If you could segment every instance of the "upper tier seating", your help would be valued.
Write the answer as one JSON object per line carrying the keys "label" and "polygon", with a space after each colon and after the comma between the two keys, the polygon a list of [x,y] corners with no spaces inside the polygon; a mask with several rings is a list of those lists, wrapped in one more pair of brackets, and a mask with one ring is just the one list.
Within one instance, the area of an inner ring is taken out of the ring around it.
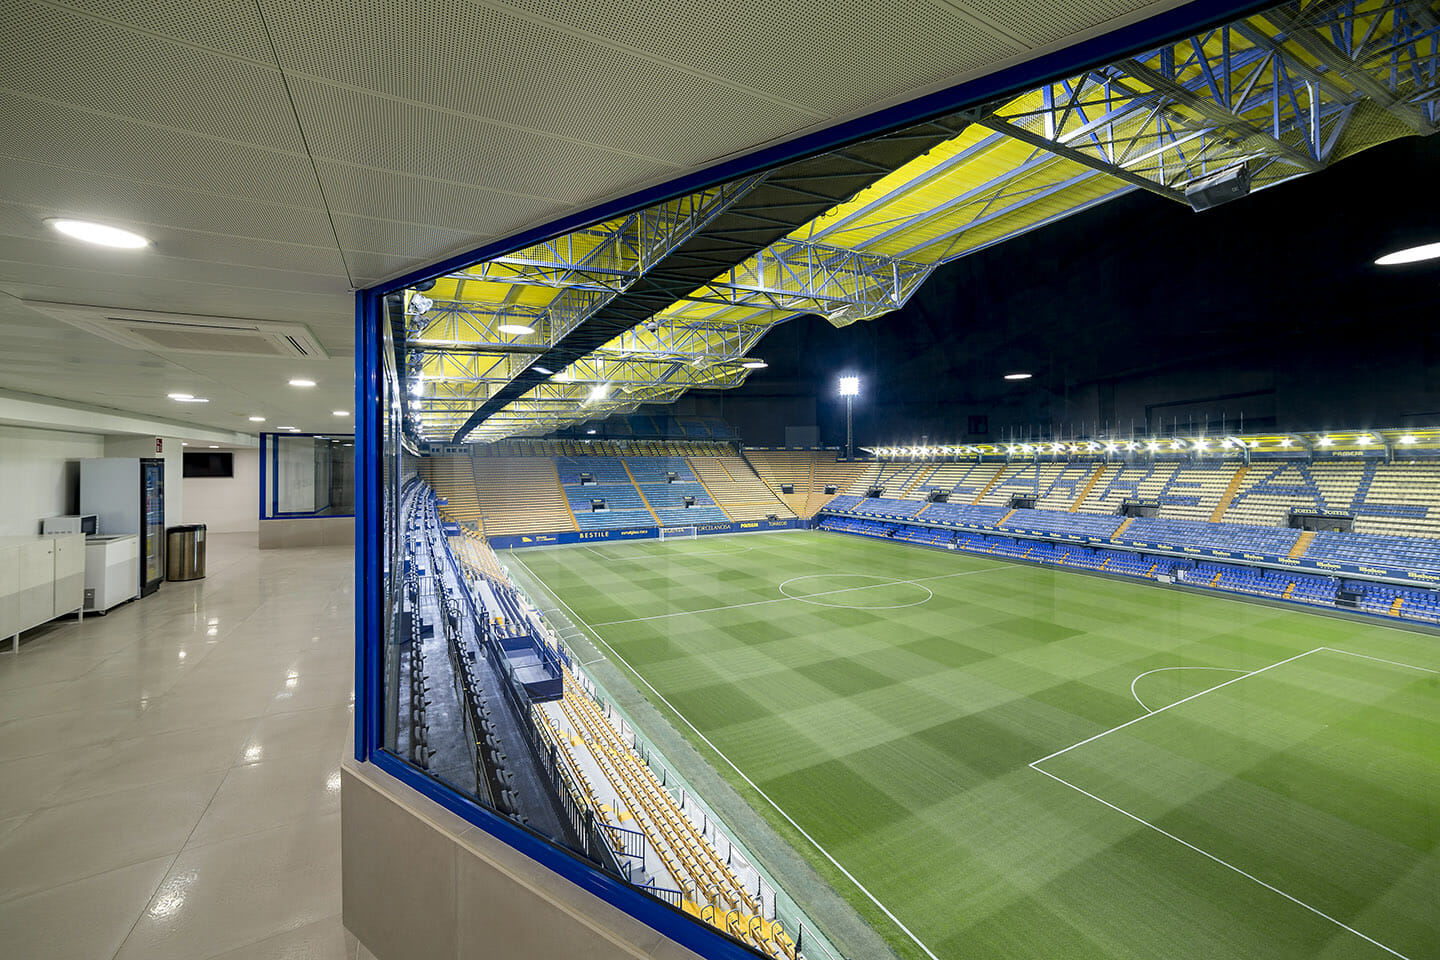
{"label": "upper tier seating", "polygon": [[794,513],[759,477],[745,460],[739,457],[691,457],[689,461],[691,468],[719,507],[733,520],[758,520],[772,514],[782,518],[793,517]]}
{"label": "upper tier seating", "polygon": [[551,459],[538,457],[485,457],[470,459],[467,467],[471,470],[474,495],[484,516],[484,530],[489,536],[567,531],[577,529]]}

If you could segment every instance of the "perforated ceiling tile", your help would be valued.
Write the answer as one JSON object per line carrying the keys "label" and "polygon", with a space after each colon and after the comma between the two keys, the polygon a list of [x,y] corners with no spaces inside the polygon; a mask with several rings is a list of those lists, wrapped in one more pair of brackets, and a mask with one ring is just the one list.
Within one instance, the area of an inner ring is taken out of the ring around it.
{"label": "perforated ceiling tile", "polygon": [[257,4],[224,0],[91,0],[59,0],[63,5],[79,11],[134,26],[202,46],[265,62],[272,60]]}
{"label": "perforated ceiling tile", "polygon": [[0,6],[0,62],[4,62],[4,87],[76,106],[282,150],[303,151],[303,145],[277,69],[266,68],[103,23],[37,3],[13,2]]}
{"label": "perforated ceiling tile", "polygon": [[515,0],[511,6],[563,24],[581,34],[593,36],[759,90],[828,115],[844,113],[1000,60],[1021,48],[996,31],[977,26],[955,10],[927,0],[899,0],[878,6],[871,0],[783,0],[746,6],[741,16],[734,5],[704,0],[638,0],[622,3],[575,3],[570,0]]}
{"label": "perforated ceiling tile", "polygon": [[1022,39],[1030,46],[1039,46],[1089,30],[1094,26],[1151,6],[1160,6],[1145,0],[1076,0],[1064,3],[1033,3],[1017,4],[1008,0],[948,0],[954,4]]}
{"label": "perforated ceiling tile", "polygon": [[347,255],[347,264],[353,260],[352,252],[363,252],[403,257],[417,267],[436,260],[457,249],[467,249],[475,246],[474,238],[467,234],[427,225],[354,217],[336,214],[334,218],[335,230]]}
{"label": "perforated ceiling tile", "polygon": [[317,158],[465,183],[570,202],[579,202],[610,194],[674,169],[645,159],[436,110],[427,109],[318,82],[297,79],[290,82],[312,150]]}
{"label": "perforated ceiling tile", "polygon": [[30,203],[44,216],[83,216],[121,226],[159,224],[179,228],[271,240],[334,247],[333,234],[324,208],[295,207],[142,182],[11,159],[6,164],[6,180],[0,184],[0,199]]}
{"label": "perforated ceiling tile", "polygon": [[[382,94],[601,145],[615,146],[669,163],[690,163],[719,156],[793,131],[817,120],[820,115],[730,84],[725,84],[523,19],[501,15],[485,8],[434,0],[414,0],[406,5],[411,15],[399,21],[383,16],[386,0],[367,0],[350,6],[352,17],[297,17],[276,20],[276,33],[285,67]],[[367,54],[380,47],[389,53],[381,59]]]}
{"label": "perforated ceiling tile", "polygon": [[259,319],[290,320],[305,323],[320,337],[328,353],[335,354],[337,340],[343,349],[353,336],[353,295],[324,295],[247,289],[181,281],[158,284],[144,277],[105,276],[66,268],[38,273],[33,265],[0,262],[0,289],[18,299],[66,302],[82,291],[87,302],[167,312],[203,312],[211,315],[252,317]]}
{"label": "perforated ceiling tile", "polygon": [[0,162],[0,183],[4,183],[7,156],[81,170],[137,179],[194,190],[252,198],[300,206],[324,206],[313,172],[304,154],[282,153],[54,105],[0,90],[0,126],[4,147]]}
{"label": "perforated ceiling tile", "polygon": [[562,208],[555,201],[518,196],[473,186],[385,172],[322,160],[317,166],[331,209],[338,213],[365,215],[378,219],[431,224],[463,232],[474,231],[477,236],[499,234],[525,225],[553,219]]}

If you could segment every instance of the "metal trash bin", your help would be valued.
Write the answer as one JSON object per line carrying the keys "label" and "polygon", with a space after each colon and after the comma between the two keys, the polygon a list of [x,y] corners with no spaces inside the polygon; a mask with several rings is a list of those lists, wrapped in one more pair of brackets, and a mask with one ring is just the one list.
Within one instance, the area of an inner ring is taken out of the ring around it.
{"label": "metal trash bin", "polygon": [[166,545],[166,579],[170,581],[183,581],[204,578],[206,574],[206,524],[187,524],[167,528]]}

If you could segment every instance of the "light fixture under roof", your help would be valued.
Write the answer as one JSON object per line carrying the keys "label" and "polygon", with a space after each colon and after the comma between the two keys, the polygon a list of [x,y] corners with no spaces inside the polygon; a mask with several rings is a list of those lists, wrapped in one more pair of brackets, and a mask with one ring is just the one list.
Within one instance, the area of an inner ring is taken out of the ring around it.
{"label": "light fixture under roof", "polygon": [[345,417],[350,415],[350,412],[346,410],[334,410],[331,414],[337,417]]}
{"label": "light fixture under roof", "polygon": [[1373,262],[1377,265],[1388,266],[1405,264],[1440,258],[1440,242],[1436,242],[1417,246],[1393,252],[1380,257]]}
{"label": "light fixture under roof", "polygon": [[186,400],[193,399],[193,394],[183,393],[167,393],[168,398],[175,400]]}
{"label": "light fixture under roof", "polygon": [[295,378],[288,381],[289,385],[294,387],[307,388],[314,387],[316,386],[316,382],[312,380],[300,378]]}
{"label": "light fixture under roof", "polygon": [[758,369],[763,369],[768,367],[768,363],[762,360],[753,360],[745,361],[741,364],[742,368],[755,370]]}
{"label": "light fixture under roof", "polygon": [[498,332],[511,335],[526,335],[535,333],[535,328],[528,325],[516,323],[505,323],[497,326]]}
{"label": "light fixture under roof", "polygon": [[280,431],[295,431],[299,429],[297,427],[291,426],[278,426],[276,429]]}
{"label": "light fixture under roof", "polygon": [[211,449],[219,449],[219,445],[209,445],[208,448]]}
{"label": "light fixture under roof", "polygon": [[536,372],[546,376],[550,376],[553,375],[553,371],[545,367],[538,365],[534,365],[530,368]]}
{"label": "light fixture under roof", "polygon": [[597,429],[591,428],[586,430],[586,435],[594,435],[597,433]]}
{"label": "light fixture under roof", "polygon": [[262,416],[251,416],[247,419],[251,422],[265,422],[266,418]]}
{"label": "light fixture under roof", "polygon": [[857,376],[841,376],[838,381],[839,393],[841,397],[849,397],[858,396],[860,391],[860,378]]}
{"label": "light fixture under roof", "polygon": [[52,228],[64,235],[90,243],[99,245],[125,249],[139,249],[149,245],[148,239],[130,231],[88,221],[58,218],[54,218],[47,221]]}
{"label": "light fixture under roof", "polygon": [[1333,438],[1327,436],[1321,438],[1319,442],[1321,446],[1330,446],[1334,443]]}
{"label": "light fixture under roof", "polygon": [[609,391],[609,385],[602,383],[594,386],[591,390],[589,396],[589,400],[593,402],[605,399]]}
{"label": "light fixture under roof", "polygon": [[183,397],[174,397],[176,402],[187,403],[207,403],[209,402],[208,398],[204,398],[189,396]]}
{"label": "light fixture under roof", "polygon": [[1416,438],[1412,435],[1405,435],[1400,438],[1400,442],[1403,444],[1412,444],[1416,442]]}
{"label": "light fixture under roof", "polygon": [[1016,372],[1005,374],[1003,378],[1008,381],[1016,381],[1030,379],[1033,374],[1026,372]]}

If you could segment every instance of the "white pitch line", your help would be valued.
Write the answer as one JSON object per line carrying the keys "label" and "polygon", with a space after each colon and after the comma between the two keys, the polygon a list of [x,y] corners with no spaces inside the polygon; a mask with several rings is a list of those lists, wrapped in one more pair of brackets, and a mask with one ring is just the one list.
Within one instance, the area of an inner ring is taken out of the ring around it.
{"label": "white pitch line", "polygon": [[1159,672],[1185,670],[1206,670],[1247,674],[1249,671],[1233,668],[1208,667],[1200,666],[1176,666],[1172,667],[1159,668],[1141,673],[1133,679],[1130,688],[1132,695],[1137,702],[1147,713],[1154,713],[1139,697],[1135,689],[1137,681],[1146,676]]}
{"label": "white pitch line", "polygon": [[1041,761],[1036,761],[1029,764],[1032,769],[1096,801],[1130,819],[1194,851],[1208,859],[1260,885],[1312,913],[1376,946],[1401,960],[1410,960],[1410,958],[1271,884],[1209,852],[1110,802],[1087,791],[1064,779],[1037,766]]}
{"label": "white pitch line", "polygon": [[[551,592],[554,599],[567,609],[577,622],[587,627],[596,640],[605,645],[612,655],[632,673],[733,770],[794,828],[902,931],[933,960],[941,959],[854,876],[785,811],[679,711],[641,674],[637,671],[607,642],[600,636],[593,626],[588,625],[560,596]],[[516,559],[535,578],[523,560]]]}
{"label": "white pitch line", "polygon": [[1030,766],[1049,760],[1122,729],[1234,683],[1265,672],[1326,649],[1325,647],[1319,647],[1269,665],[1209,688],[1092,736],[1032,762]]}
{"label": "white pitch line", "polygon": [[1350,656],[1374,661],[1433,674],[1440,674],[1440,670],[1433,669],[1416,665],[1376,657],[1331,647],[1323,647],[1324,650]]}
{"label": "white pitch line", "polygon": [[[789,600],[805,600],[811,598],[887,586],[904,585],[917,585],[923,582],[990,572],[1008,568],[998,566],[988,568],[907,580],[892,580],[887,583],[867,585],[821,592],[800,597],[788,595],[764,600],[692,610],[677,611],[644,617],[598,623],[593,626],[604,626],[628,624],[710,612],[715,612],[783,602]],[[824,574],[830,576],[847,576],[851,574]]]}

